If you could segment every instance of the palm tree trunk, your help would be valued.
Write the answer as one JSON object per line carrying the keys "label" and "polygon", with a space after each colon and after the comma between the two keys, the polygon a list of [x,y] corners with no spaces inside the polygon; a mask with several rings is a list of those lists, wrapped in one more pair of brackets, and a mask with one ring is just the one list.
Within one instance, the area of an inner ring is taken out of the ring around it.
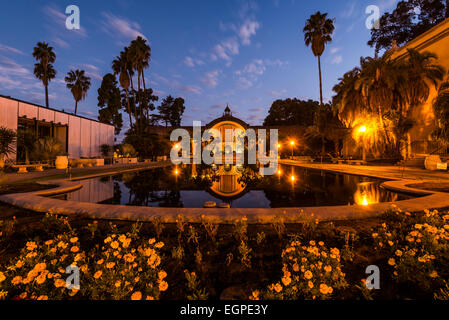
{"label": "palm tree trunk", "polygon": [[5,164],[4,159],[4,154],[0,153],[0,170],[4,168]]}
{"label": "palm tree trunk", "polygon": [[77,113],[77,105],[78,101],[76,101],[75,106],[75,116]]}
{"label": "palm tree trunk", "polygon": [[323,100],[322,83],[322,76],[321,65],[321,61],[320,56],[318,56],[318,60],[319,76],[320,93],[320,104],[323,105]]}
{"label": "palm tree trunk", "polygon": [[132,129],[133,128],[132,121],[131,111],[130,106],[128,90],[127,89],[125,90],[127,102],[127,110],[129,115],[130,129]]}
{"label": "palm tree trunk", "polygon": [[49,104],[48,89],[48,85],[44,85],[45,87],[45,93],[46,103],[46,107],[49,108]]}

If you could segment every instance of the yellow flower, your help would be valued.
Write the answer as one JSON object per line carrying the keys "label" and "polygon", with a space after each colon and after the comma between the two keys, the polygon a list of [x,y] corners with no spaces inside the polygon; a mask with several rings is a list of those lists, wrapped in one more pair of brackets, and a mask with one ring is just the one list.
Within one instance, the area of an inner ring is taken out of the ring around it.
{"label": "yellow flower", "polygon": [[147,296],[146,300],[154,300],[154,297],[151,296]]}
{"label": "yellow flower", "polygon": [[36,279],[37,284],[39,284],[39,285],[44,283],[46,279],[46,275],[44,274],[40,274]]}
{"label": "yellow flower", "polygon": [[37,300],[48,300],[48,296],[44,295],[40,295],[42,296],[39,296]]}
{"label": "yellow flower", "polygon": [[309,242],[311,246],[315,246],[316,244],[316,242],[315,241],[311,241]]}
{"label": "yellow flower", "polygon": [[11,282],[13,285],[17,285],[21,283],[22,282],[22,278],[21,276],[17,276],[13,278]]}
{"label": "yellow flower", "polygon": [[8,293],[7,291],[1,290],[0,293],[0,300],[5,299]]}
{"label": "yellow flower", "polygon": [[23,261],[19,260],[18,262],[17,260],[16,266],[17,268],[21,268],[24,264]]}
{"label": "yellow flower", "polygon": [[52,243],[53,245],[53,240],[49,240],[44,243],[48,246],[50,246]]}
{"label": "yellow flower", "polygon": [[102,273],[102,271],[100,270],[98,271],[94,274],[94,278],[97,279],[101,277]]}
{"label": "yellow flower", "polygon": [[113,262],[108,262],[106,265],[106,266],[108,269],[112,269],[115,265],[115,263]]}
{"label": "yellow flower", "polygon": [[131,297],[131,300],[140,300],[142,299],[142,295],[141,292],[137,291],[138,292],[133,293]]}
{"label": "yellow flower", "polygon": [[155,244],[155,247],[160,249],[161,248],[165,245],[164,244],[163,242],[157,242],[159,243]]}
{"label": "yellow flower", "polygon": [[329,287],[325,284],[320,284],[320,291],[321,293],[326,295],[327,294],[329,293]]}
{"label": "yellow flower", "polygon": [[119,241],[123,243],[124,242],[125,242],[127,238],[126,237],[125,235],[120,235],[118,239]]}
{"label": "yellow flower", "polygon": [[166,291],[168,287],[168,283],[165,281],[161,281],[159,284],[159,289],[161,292]]}
{"label": "yellow flower", "polygon": [[161,271],[158,273],[158,277],[161,281],[162,280],[167,277],[167,273],[165,271]]}
{"label": "yellow flower", "polygon": [[37,246],[35,242],[27,242],[26,245],[28,251],[32,251],[37,248]]}
{"label": "yellow flower", "polygon": [[330,266],[325,266],[324,269],[326,272],[331,272],[332,271],[332,267]]}
{"label": "yellow flower", "polygon": [[153,239],[149,239],[148,243],[151,245],[155,243],[156,241],[156,239],[152,238]]}
{"label": "yellow flower", "polygon": [[62,279],[56,279],[54,282],[55,287],[60,288],[65,286],[66,282]]}
{"label": "yellow flower", "polygon": [[112,238],[111,240],[111,237],[107,237],[104,241],[104,243],[108,243],[111,242]]}
{"label": "yellow flower", "polygon": [[121,286],[121,281],[116,281],[115,283],[115,287],[117,287],[117,288]]}
{"label": "yellow flower", "polygon": [[78,237],[74,237],[70,239],[71,244],[72,243],[76,243],[78,241]]}
{"label": "yellow flower", "polygon": [[273,286],[273,289],[278,293],[280,293],[282,290],[283,289],[281,284],[279,283],[277,283],[277,284]]}
{"label": "yellow flower", "polygon": [[308,280],[312,279],[313,275],[311,271],[307,270],[304,274],[304,277]]}
{"label": "yellow flower", "polygon": [[97,264],[100,265],[104,263],[104,259],[101,259],[97,261]]}
{"label": "yellow flower", "polygon": [[309,280],[308,285],[311,290],[314,286],[313,282],[311,281],[310,282]]}
{"label": "yellow flower", "polygon": [[135,260],[135,256],[133,256],[133,255],[129,253],[123,256],[123,257],[126,262],[131,263]]}
{"label": "yellow flower", "polygon": [[111,244],[111,246],[113,249],[117,249],[119,246],[119,242],[115,241],[114,240]]}
{"label": "yellow flower", "polygon": [[74,253],[78,252],[79,250],[80,249],[76,246],[73,246],[70,251]]}
{"label": "yellow flower", "polygon": [[282,280],[282,284],[283,282],[284,286],[288,286],[291,282],[292,281],[290,277],[283,277]]}
{"label": "yellow flower", "polygon": [[390,258],[388,261],[388,264],[392,266],[394,266],[396,263],[394,258]]}
{"label": "yellow flower", "polygon": [[433,270],[435,271],[431,271],[433,272],[428,275],[432,278],[437,278],[438,276],[438,275],[437,271]]}
{"label": "yellow flower", "polygon": [[293,266],[293,271],[295,272],[299,272],[299,266],[296,262]]}
{"label": "yellow flower", "polygon": [[6,278],[3,272],[0,272],[0,283],[4,281]]}
{"label": "yellow flower", "polygon": [[401,257],[403,254],[404,253],[400,250],[398,250],[394,253],[399,257]]}

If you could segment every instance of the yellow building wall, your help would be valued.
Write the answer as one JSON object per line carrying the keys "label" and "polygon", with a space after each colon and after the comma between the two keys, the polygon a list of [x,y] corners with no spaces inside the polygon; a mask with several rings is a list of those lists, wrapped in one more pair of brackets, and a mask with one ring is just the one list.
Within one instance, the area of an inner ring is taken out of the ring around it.
{"label": "yellow building wall", "polygon": [[[436,54],[438,57],[438,63],[443,66],[446,70],[449,70],[449,19],[446,20],[408,43],[394,52],[392,56],[393,59],[406,59],[408,55],[407,53],[407,49],[415,49],[421,52],[427,51]],[[415,119],[416,123],[415,127],[410,131],[411,142],[424,141],[430,141],[431,137],[430,136],[435,127],[435,122],[433,110],[433,102],[437,95],[437,91],[432,84],[428,100],[421,106],[413,111],[413,118]]]}

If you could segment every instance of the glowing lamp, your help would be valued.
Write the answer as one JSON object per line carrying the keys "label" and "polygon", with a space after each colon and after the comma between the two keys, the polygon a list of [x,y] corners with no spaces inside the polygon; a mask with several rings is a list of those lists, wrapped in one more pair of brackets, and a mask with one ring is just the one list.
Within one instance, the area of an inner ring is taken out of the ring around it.
{"label": "glowing lamp", "polygon": [[367,127],[365,126],[363,126],[359,128],[359,132],[362,133],[366,133],[367,131]]}

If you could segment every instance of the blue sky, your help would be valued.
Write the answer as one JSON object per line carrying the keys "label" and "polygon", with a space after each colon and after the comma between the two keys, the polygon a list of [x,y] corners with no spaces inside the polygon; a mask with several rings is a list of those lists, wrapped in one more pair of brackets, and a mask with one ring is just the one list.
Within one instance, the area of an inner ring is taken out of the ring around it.
{"label": "blue sky", "polygon": [[[140,0],[79,1],[3,1],[0,15],[0,94],[44,105],[44,90],[42,84],[34,78],[32,71],[35,62],[31,54],[37,41],[47,41],[55,48],[57,77],[49,86],[51,107],[70,112],[74,111],[74,101],[63,80],[69,69],[83,68],[92,79],[92,85],[86,100],[79,104],[79,114],[92,118],[98,117],[97,92],[104,74],[111,72],[111,62],[129,42],[138,35],[142,35],[151,43],[152,59],[145,78],[161,99],[167,95],[183,97],[187,103],[183,124],[190,126],[195,119],[206,123],[221,115],[227,102],[235,115],[252,124],[261,124],[274,100],[293,97],[319,99],[317,60],[304,44],[302,30],[307,18],[316,11],[329,12],[329,17],[337,19],[333,42],[327,47],[322,59],[323,67],[324,95],[326,99],[332,98],[332,87],[343,74],[358,64],[361,56],[373,55],[374,50],[366,44],[371,34],[365,26],[367,5],[377,5],[382,11],[394,9],[397,0],[320,0],[310,1],[288,0],[269,0],[259,1],[237,0],[218,1],[182,0],[146,1]],[[73,3],[81,10],[81,31],[65,29],[65,7]]]}

